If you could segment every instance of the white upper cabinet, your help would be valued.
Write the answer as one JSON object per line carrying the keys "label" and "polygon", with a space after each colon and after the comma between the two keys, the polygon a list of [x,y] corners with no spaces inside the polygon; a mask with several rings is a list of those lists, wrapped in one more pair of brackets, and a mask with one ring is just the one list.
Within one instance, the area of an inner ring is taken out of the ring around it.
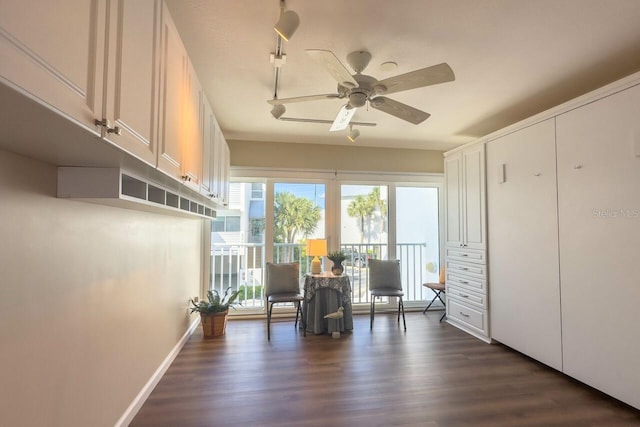
{"label": "white upper cabinet", "polygon": [[446,217],[446,243],[448,247],[460,247],[472,249],[486,249],[485,204],[485,160],[484,143],[478,143],[446,156],[445,163]]}
{"label": "white upper cabinet", "polygon": [[120,0],[110,2],[109,19],[109,31],[105,107],[103,117],[120,130],[119,134],[104,129],[104,137],[149,164],[155,166],[157,147],[157,118],[160,49],[160,17],[162,5],[161,0],[144,0],[128,1]]}
{"label": "white upper cabinet", "polygon": [[217,164],[219,173],[217,182],[218,186],[218,200],[221,205],[226,207],[229,203],[229,194],[230,172],[230,150],[225,138],[221,131],[219,132],[218,147],[219,156]]}
{"label": "white upper cabinet", "polygon": [[182,133],[183,123],[183,112],[186,105],[188,56],[166,6],[163,6],[161,41],[162,60],[161,69],[160,107],[160,124],[159,147],[157,165],[158,169],[177,179],[181,179],[183,171],[183,152],[181,146],[184,137]]}
{"label": "white upper cabinet", "polygon": [[202,178],[201,193],[214,201],[216,196],[214,193],[216,172],[216,163],[217,157],[215,141],[218,126],[215,119],[212,109],[207,99],[205,97],[203,108],[203,133]]}
{"label": "white upper cabinet", "polygon": [[94,119],[101,117],[103,82],[106,2],[102,0],[95,1],[73,0],[58,2],[35,0],[22,0],[18,1],[2,0],[0,4],[0,79],[15,87],[65,116],[99,134],[99,129],[94,126]]}
{"label": "white upper cabinet", "polygon": [[200,191],[202,180],[203,154],[203,143],[204,99],[202,87],[192,66],[189,60],[187,70],[185,107],[183,111],[183,124],[181,145],[182,151],[182,178],[186,185],[190,187],[196,191]]}
{"label": "white upper cabinet", "polygon": [[[9,1],[0,0],[0,81],[59,114],[62,120],[70,120],[142,161],[221,205],[226,203],[229,169],[229,149],[204,96],[204,92],[166,5],[160,0],[68,0],[57,2],[34,0]],[[87,138],[88,154],[92,153],[92,138]]]}
{"label": "white upper cabinet", "polygon": [[225,139],[207,100],[205,98],[204,109],[204,122],[203,173],[201,193],[220,206],[228,206],[229,171],[229,149]]}

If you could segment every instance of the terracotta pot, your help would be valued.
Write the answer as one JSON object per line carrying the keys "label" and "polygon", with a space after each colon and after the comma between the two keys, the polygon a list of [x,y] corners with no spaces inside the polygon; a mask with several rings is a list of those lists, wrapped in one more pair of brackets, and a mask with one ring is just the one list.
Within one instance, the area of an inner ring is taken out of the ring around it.
{"label": "terracotta pot", "polygon": [[203,332],[205,338],[211,338],[221,336],[225,334],[226,326],[227,321],[228,309],[227,311],[211,314],[200,313],[201,317],[201,321]]}

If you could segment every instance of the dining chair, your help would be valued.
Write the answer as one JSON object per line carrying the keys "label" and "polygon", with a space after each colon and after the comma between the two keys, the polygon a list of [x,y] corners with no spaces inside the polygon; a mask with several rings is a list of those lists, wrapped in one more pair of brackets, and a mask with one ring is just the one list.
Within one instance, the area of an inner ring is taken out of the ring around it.
{"label": "dining chair", "polygon": [[441,294],[445,293],[445,267],[443,266],[440,270],[440,275],[438,283],[424,283],[423,286],[432,290],[436,294],[431,301],[426,307],[423,312],[424,315],[427,311],[438,298],[445,307],[445,311],[441,317],[440,322],[446,317],[446,305],[444,300],[442,299]]}
{"label": "dining chair", "polygon": [[280,303],[297,303],[295,326],[297,328],[299,314],[303,326],[304,336],[306,336],[306,325],[301,305],[304,298],[300,291],[299,276],[299,263],[276,263],[266,262],[266,276],[265,293],[267,300],[267,318],[268,340],[270,340],[270,328],[273,305]]}
{"label": "dining chair", "polygon": [[406,324],[403,301],[404,293],[402,287],[400,269],[400,260],[375,260],[371,259],[368,264],[369,268],[369,286],[372,298],[370,313],[370,330],[372,330],[375,313],[375,301],[377,297],[394,297],[398,298],[398,324],[400,319],[400,313],[402,313],[404,328],[406,332]]}

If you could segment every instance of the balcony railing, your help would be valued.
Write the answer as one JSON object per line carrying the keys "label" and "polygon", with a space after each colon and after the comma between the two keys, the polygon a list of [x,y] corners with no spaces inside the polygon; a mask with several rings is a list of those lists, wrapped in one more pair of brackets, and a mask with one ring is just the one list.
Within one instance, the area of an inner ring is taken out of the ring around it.
{"label": "balcony railing", "polygon": [[[211,287],[221,292],[230,287],[241,291],[239,300],[244,308],[264,308],[264,244],[214,244],[211,253]],[[423,244],[403,244],[396,245],[396,256],[401,262],[402,281],[406,302],[421,301],[432,298],[432,292],[421,285],[425,282],[438,280],[437,272],[428,273],[426,269],[427,260],[427,246]],[[388,248],[386,244],[345,244],[341,248],[348,256],[343,264],[346,273],[350,278],[352,289],[352,303],[357,304],[366,304],[370,302],[368,261],[372,259],[388,259]],[[309,271],[311,258],[304,255],[304,245],[296,244],[274,244],[274,262],[299,262],[301,277]],[[329,268],[331,262],[325,258],[325,268]]]}

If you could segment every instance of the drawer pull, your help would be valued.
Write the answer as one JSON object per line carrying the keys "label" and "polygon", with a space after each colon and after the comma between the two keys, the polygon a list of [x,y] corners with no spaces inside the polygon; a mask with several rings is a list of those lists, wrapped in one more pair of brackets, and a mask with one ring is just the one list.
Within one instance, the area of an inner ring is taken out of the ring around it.
{"label": "drawer pull", "polygon": [[460,293],[459,292],[459,296],[463,297],[464,298],[469,298],[469,295],[464,294]]}
{"label": "drawer pull", "polygon": [[467,271],[470,270],[466,267],[460,267],[461,270]]}
{"label": "drawer pull", "polygon": [[460,316],[461,315],[468,318],[469,317],[470,317],[469,315],[464,313],[460,311],[459,314],[460,312]]}
{"label": "drawer pull", "polygon": [[469,284],[469,282],[464,280],[460,280],[460,283],[463,284]]}
{"label": "drawer pull", "polygon": [[460,256],[467,257],[468,257],[468,254],[463,254]]}

